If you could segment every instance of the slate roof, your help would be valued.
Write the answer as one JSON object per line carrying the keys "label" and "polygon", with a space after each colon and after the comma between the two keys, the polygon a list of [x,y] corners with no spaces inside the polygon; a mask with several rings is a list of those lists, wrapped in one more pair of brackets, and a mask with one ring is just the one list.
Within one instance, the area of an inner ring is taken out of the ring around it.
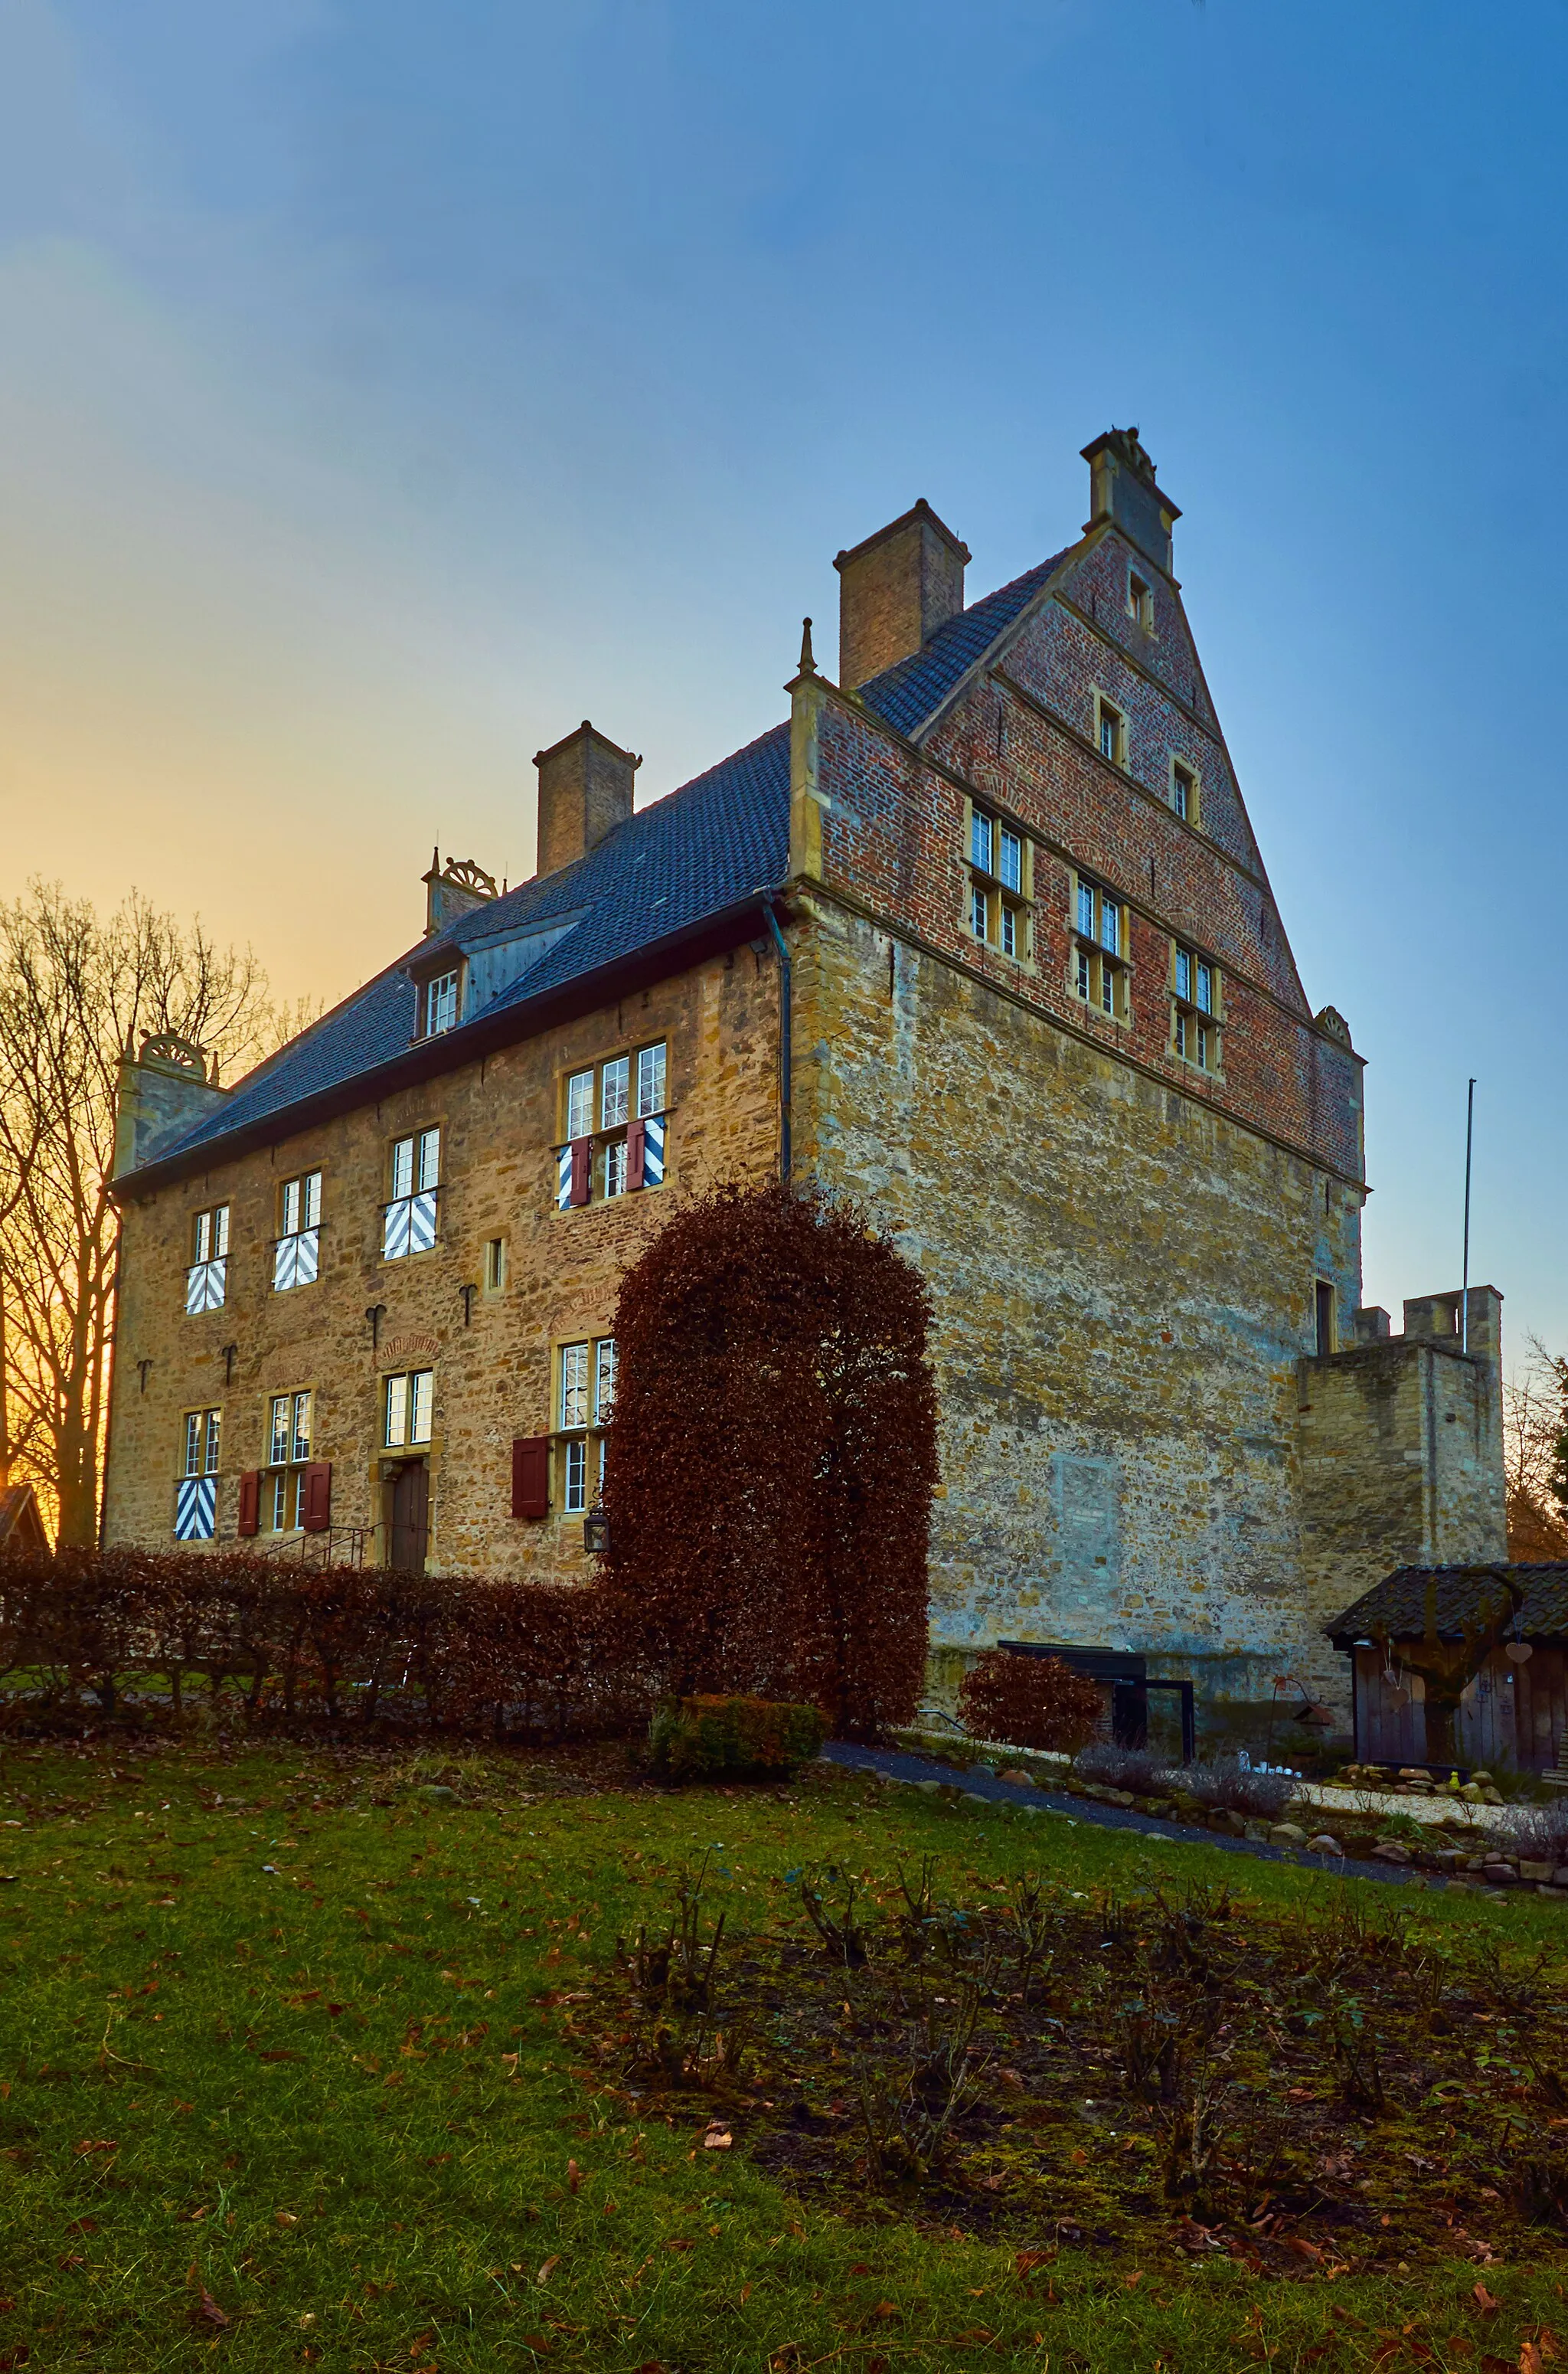
{"label": "slate roof", "polygon": [[898,732],[911,738],[926,723],[967,672],[1018,618],[1066,556],[1068,548],[965,609],[945,623],[919,652],[859,688],[862,700]]}
{"label": "slate roof", "polygon": [[1403,1568],[1384,1578],[1326,1628],[1336,1648],[1349,1648],[1354,1640],[1371,1638],[1375,1625],[1385,1625],[1391,1639],[1416,1638],[1425,1631],[1428,1585],[1434,1585],[1435,1616],[1440,1638],[1460,1639],[1466,1622],[1473,1627],[1503,1599],[1504,1578],[1518,1585],[1525,1594],[1519,1621],[1524,1637],[1539,1639],[1568,1638],[1568,1562]]}
{"label": "slate roof", "polygon": [[[506,1011],[742,904],[759,888],[780,887],[789,870],[790,728],[786,722],[684,786],[636,813],[582,859],[457,917],[442,934],[419,943],[239,1083],[227,1101],[187,1130],[157,1143],[142,1168],[162,1165],[267,1122],[290,1108],[363,1077],[368,1100],[379,1068],[408,1054],[416,1027],[416,991],[407,966],[511,930],[567,926],[523,975],[449,1035],[451,1064],[462,1063],[465,1033]],[[1059,554],[951,618],[921,651],[860,688],[867,707],[904,735],[912,737],[953,693],[967,671],[1012,627],[1065,556]]]}

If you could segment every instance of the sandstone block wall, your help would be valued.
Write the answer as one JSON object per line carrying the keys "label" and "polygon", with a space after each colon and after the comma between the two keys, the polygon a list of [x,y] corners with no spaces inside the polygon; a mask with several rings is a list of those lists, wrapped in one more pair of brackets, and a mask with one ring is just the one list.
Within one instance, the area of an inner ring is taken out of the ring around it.
{"label": "sandstone block wall", "polygon": [[1296,1376],[1312,1332],[1314,1278],[1330,1278],[1347,1313],[1359,1297],[1359,1193],[1229,1119],[1166,1089],[824,898],[797,949],[797,1043],[810,1051],[809,1098],[796,1097],[802,1158],[828,1183],[862,1200],[923,1269],[937,1309],[935,1357],[942,1399],[942,1481],[932,1545],[933,1645],[965,1652],[1006,1637],[1143,1649],[1170,1675],[1199,1680],[1210,1727],[1271,1703],[1276,1674],[1302,1674],[1316,1693],[1349,1699],[1340,1661],[1316,1632],[1302,1571]]}
{"label": "sandstone block wall", "polygon": [[[239,1473],[265,1465],[269,1396],[310,1387],[315,1395],[313,1455],[332,1462],[333,1524],[373,1525],[383,1520],[380,1379],[392,1369],[435,1368],[429,1568],[555,1579],[583,1574],[580,1518],[515,1522],[509,1514],[511,1440],[552,1430],[552,1354],[560,1342],[608,1334],[621,1275],[677,1201],[722,1179],[768,1176],[777,1163],[777,971],[771,954],[743,947],[639,995],[508,1051],[127,1205],[104,1517],[108,1541],[170,1545],[185,1409],[215,1405],[224,1412],[217,1533],[234,1538]],[[664,1187],[562,1213],[555,1206],[559,1082],[572,1069],[661,1037],[669,1043],[668,1180]],[[438,1243],[432,1252],[383,1260],[380,1229],[391,1142],[436,1123],[444,1134]],[[279,1182],[317,1167],[323,1172],[320,1279],[280,1295],[271,1288]],[[232,1211],[227,1301],[219,1310],[187,1317],[182,1307],[193,1213],[225,1200]],[[497,1236],[506,1241],[506,1286],[493,1297],[482,1290],[484,1245]],[[369,1308],[381,1305],[379,1355],[372,1353]]]}

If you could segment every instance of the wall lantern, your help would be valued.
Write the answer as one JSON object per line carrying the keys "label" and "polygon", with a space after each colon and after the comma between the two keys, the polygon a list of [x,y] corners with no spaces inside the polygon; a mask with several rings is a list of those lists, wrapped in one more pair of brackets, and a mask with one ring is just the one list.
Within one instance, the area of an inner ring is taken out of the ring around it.
{"label": "wall lantern", "polygon": [[610,1544],[608,1519],[601,1504],[597,1504],[585,1515],[583,1526],[583,1548],[587,1554],[596,1556],[607,1554]]}

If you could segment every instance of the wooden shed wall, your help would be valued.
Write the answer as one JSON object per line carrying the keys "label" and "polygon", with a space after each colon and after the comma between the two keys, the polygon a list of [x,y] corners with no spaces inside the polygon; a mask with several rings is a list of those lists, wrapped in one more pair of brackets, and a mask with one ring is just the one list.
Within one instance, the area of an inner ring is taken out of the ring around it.
{"label": "wooden shed wall", "polygon": [[[1476,1678],[1475,1693],[1460,1710],[1457,1728],[1460,1760],[1468,1767],[1546,1770],[1557,1762],[1560,1742],[1568,1724],[1568,1655],[1557,1646],[1536,1646],[1528,1662],[1515,1665],[1500,1648],[1492,1652]],[[1375,1647],[1354,1651],[1358,1754],[1367,1761],[1421,1764],[1426,1758],[1425,1709],[1385,1686],[1383,1651]]]}

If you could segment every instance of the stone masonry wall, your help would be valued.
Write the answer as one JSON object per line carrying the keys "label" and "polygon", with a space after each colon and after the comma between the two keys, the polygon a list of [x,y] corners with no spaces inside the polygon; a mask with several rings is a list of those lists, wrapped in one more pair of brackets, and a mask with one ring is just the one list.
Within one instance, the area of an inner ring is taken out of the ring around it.
{"label": "stone masonry wall", "polygon": [[[580,1518],[519,1522],[509,1516],[511,1440],[550,1430],[553,1347],[608,1332],[621,1275],[677,1200],[721,1180],[768,1176],[778,1161],[777,972],[771,954],[743,947],[614,1006],[127,1205],[105,1505],[108,1540],[170,1546],[184,1410],[216,1404],[224,1410],[218,1537],[234,1538],[239,1472],[263,1465],[268,1397],[310,1386],[315,1395],[314,1456],[332,1461],[333,1524],[372,1524],[381,1520],[380,1377],[392,1368],[435,1367],[429,1568],[555,1579],[583,1575]],[[663,1036],[669,1043],[668,1178],[664,1187],[562,1213],[555,1208],[558,1084],[568,1071]],[[380,1218],[391,1142],[435,1122],[444,1131],[439,1241],[430,1253],[388,1262],[380,1256]],[[320,1280],[313,1286],[273,1293],[270,1271],[279,1182],[315,1167],[324,1173]],[[193,1213],[227,1200],[232,1211],[227,1301],[219,1310],[188,1317],[182,1309]],[[465,1325],[462,1287],[480,1287],[485,1242],[505,1238],[508,1278],[500,1294],[473,1293]],[[368,1306],[382,1304],[380,1358],[372,1357]],[[237,1346],[227,1385],[223,1346]]]}
{"label": "stone masonry wall", "polygon": [[1348,1710],[1348,1688],[1303,1587],[1296,1418],[1297,1364],[1311,1337],[1313,1277],[1332,1277],[1343,1310],[1359,1299],[1359,1193],[1227,1118],[1166,1088],[825,898],[797,946],[797,1140],[802,1167],[863,1201],[922,1268],[935,1301],[943,1475],[931,1554],[935,1643],[966,1651],[1006,1637],[1143,1649],[1162,1672],[1199,1680],[1211,1724],[1270,1703],[1275,1675],[1297,1673]]}

